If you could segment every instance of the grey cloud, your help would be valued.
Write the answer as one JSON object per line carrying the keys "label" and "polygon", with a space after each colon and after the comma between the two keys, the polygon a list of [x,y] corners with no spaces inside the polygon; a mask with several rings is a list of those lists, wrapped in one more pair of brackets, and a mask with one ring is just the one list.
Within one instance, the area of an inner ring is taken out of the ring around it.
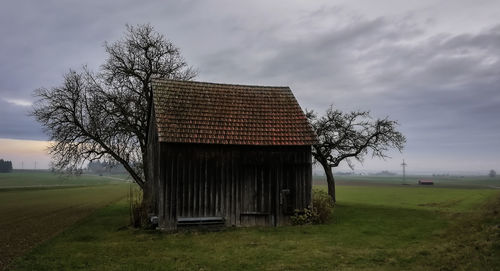
{"label": "grey cloud", "polygon": [[[500,136],[499,122],[500,112],[500,63],[496,57],[500,52],[500,38],[499,27],[493,27],[476,33],[428,35],[416,24],[383,18],[369,19],[359,18],[350,25],[339,27],[333,26],[328,30],[284,41],[279,39],[288,29],[278,28],[263,37],[254,51],[240,52],[228,50],[221,52],[230,64],[227,69],[217,71],[230,77],[241,72],[241,67],[251,68],[246,78],[266,78],[271,82],[291,82],[297,95],[311,108],[323,109],[331,102],[343,109],[371,109],[378,116],[389,116],[400,121],[402,130],[409,136],[408,152],[426,151],[430,153],[457,148],[464,154],[491,154],[500,150],[500,143],[495,135]],[[270,56],[258,62],[246,61],[263,49],[271,51]]]}
{"label": "grey cloud", "polygon": [[31,106],[24,106],[14,105],[5,101],[0,98],[0,138],[5,138],[47,140],[48,138],[42,131],[41,126],[28,116]]}
{"label": "grey cloud", "polygon": [[[116,2],[104,1],[79,1],[63,2],[54,0],[48,1],[21,1],[3,3],[0,14],[0,49],[0,92],[3,97],[33,101],[32,91],[41,87],[52,87],[61,84],[63,75],[71,68],[78,69],[83,65],[87,65],[92,69],[97,69],[102,62],[105,55],[103,47],[104,41],[113,41],[121,37],[125,29],[125,24],[148,23],[150,15],[160,21],[166,16],[181,22],[182,15],[188,13],[192,1],[178,1],[166,4],[162,1],[150,1],[137,5],[137,1],[121,1],[119,7]],[[27,109],[6,104],[1,110],[0,121],[2,128],[0,132],[0,137],[40,139],[46,139],[39,125],[26,113]]]}
{"label": "grey cloud", "polygon": [[[52,1],[17,1],[3,5],[0,11],[0,35],[7,38],[0,39],[0,73],[0,89],[3,97],[32,100],[31,93],[35,88],[56,86],[61,83],[63,74],[70,68],[79,68],[83,63],[96,70],[105,56],[102,45],[105,40],[112,41],[122,36],[125,23],[133,24],[149,22],[181,48],[188,62],[200,71],[199,80],[247,84],[290,85],[302,106],[322,112],[330,103],[343,110],[361,109],[371,110],[376,117],[388,117],[399,120],[402,130],[408,137],[407,155],[430,153],[471,155],[491,157],[500,150],[500,77],[500,26],[491,26],[474,30],[436,33],[432,28],[445,18],[435,16],[430,18],[417,12],[395,16],[359,14],[347,6],[331,6],[327,0],[324,6],[315,8],[309,3],[282,2],[184,1],[125,1],[119,4],[103,1],[83,1],[71,3]],[[45,139],[40,127],[26,115],[26,108],[13,106],[0,100],[0,137]]]}

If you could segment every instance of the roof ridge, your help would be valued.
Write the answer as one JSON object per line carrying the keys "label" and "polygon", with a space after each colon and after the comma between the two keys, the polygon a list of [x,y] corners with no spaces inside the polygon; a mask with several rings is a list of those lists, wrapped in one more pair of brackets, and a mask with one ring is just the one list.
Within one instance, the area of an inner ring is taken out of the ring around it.
{"label": "roof ridge", "polygon": [[280,86],[262,85],[244,84],[224,83],[207,82],[203,81],[186,80],[176,79],[159,78],[155,78],[151,80],[154,82],[165,83],[169,82],[190,83],[201,84],[205,84],[219,86],[237,86],[242,87],[263,88],[275,88],[280,89],[285,88],[291,90],[289,86]]}

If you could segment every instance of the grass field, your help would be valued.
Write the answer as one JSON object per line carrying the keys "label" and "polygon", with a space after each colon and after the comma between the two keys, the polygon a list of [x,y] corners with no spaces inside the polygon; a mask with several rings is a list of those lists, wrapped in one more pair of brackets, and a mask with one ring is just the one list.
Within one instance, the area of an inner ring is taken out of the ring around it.
{"label": "grass field", "polygon": [[84,175],[78,176],[61,175],[48,172],[32,171],[22,171],[24,172],[1,173],[0,176],[0,189],[27,188],[45,187],[54,186],[89,186],[107,184],[120,183],[124,182],[118,179],[105,176]]}
{"label": "grass field", "polygon": [[[355,176],[339,176],[335,179],[338,184],[343,185],[398,185],[419,186],[417,181],[422,179],[427,180],[431,180],[435,183],[433,187],[444,187],[455,188],[459,187],[466,188],[500,188],[500,176],[498,176],[493,178],[485,176],[440,176],[436,177],[430,176],[415,176],[411,175],[406,177],[404,182],[402,176]],[[317,184],[326,184],[326,180],[325,177],[319,176],[314,176],[314,182]]]}
{"label": "grass field", "polygon": [[219,232],[181,232],[174,234],[137,230],[128,227],[128,205],[125,199],[99,210],[51,240],[42,244],[15,262],[13,270],[239,270],[335,270],[497,270],[500,265],[500,191],[492,189],[456,189],[429,187],[391,186],[338,186],[338,204],[335,209],[333,219],[327,225],[294,226],[271,228],[247,228],[229,229]]}
{"label": "grass field", "polygon": [[[86,176],[66,178],[50,173],[25,173],[18,173],[0,174],[0,270],[6,267],[9,262],[14,258],[21,255],[37,244],[50,238],[90,214],[97,209],[101,208],[126,196],[129,185],[107,179],[90,176]],[[22,186],[28,188],[18,188]]]}

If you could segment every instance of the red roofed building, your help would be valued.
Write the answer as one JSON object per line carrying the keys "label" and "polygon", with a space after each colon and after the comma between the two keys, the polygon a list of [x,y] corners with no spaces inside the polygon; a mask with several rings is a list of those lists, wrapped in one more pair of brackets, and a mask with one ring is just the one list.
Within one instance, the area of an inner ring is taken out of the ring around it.
{"label": "red roofed building", "polygon": [[181,226],[216,223],[224,224],[228,226],[277,225],[287,224],[294,209],[301,209],[310,205],[312,184],[311,145],[317,140],[304,114],[289,87],[252,86],[169,80],[153,80],[154,105],[151,119],[153,123],[149,143],[154,163],[149,167],[154,180],[154,188],[160,228],[171,230]]}

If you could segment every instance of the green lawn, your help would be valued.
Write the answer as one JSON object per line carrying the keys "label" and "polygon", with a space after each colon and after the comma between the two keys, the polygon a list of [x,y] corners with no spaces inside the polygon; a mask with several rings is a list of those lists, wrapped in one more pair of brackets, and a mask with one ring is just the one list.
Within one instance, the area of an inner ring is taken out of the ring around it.
{"label": "green lawn", "polygon": [[348,270],[496,270],[500,264],[500,214],[500,192],[496,190],[399,187],[395,186],[374,187],[352,186],[338,186],[338,204],[335,209],[333,219],[327,225],[293,226],[273,228],[245,228],[229,229],[219,232],[181,232],[174,234],[137,230],[128,227],[128,202],[123,200],[100,210],[51,240],[43,244],[16,261],[14,270],[249,270],[308,270],[312,269],[329,270],[335,269]]}
{"label": "green lawn", "polygon": [[[397,187],[363,186],[338,186],[337,200],[339,205],[364,205],[376,207],[394,208],[401,209],[412,209],[447,212],[458,212],[475,211],[478,206],[487,198],[493,194],[500,193],[500,190],[488,189],[454,189],[431,187],[413,187],[401,186]],[[326,186],[317,186],[320,187],[326,190]]]}
{"label": "green lawn", "polygon": [[[0,189],[0,271],[14,258],[20,256],[39,243],[52,237],[98,209],[127,196],[129,185],[122,182],[111,181],[107,179],[88,176],[65,178],[49,173],[15,173],[5,174],[1,173],[0,178],[1,187],[12,187],[12,184],[21,183],[30,189],[14,189],[4,188]],[[52,186],[61,183],[77,184],[74,186]]]}

